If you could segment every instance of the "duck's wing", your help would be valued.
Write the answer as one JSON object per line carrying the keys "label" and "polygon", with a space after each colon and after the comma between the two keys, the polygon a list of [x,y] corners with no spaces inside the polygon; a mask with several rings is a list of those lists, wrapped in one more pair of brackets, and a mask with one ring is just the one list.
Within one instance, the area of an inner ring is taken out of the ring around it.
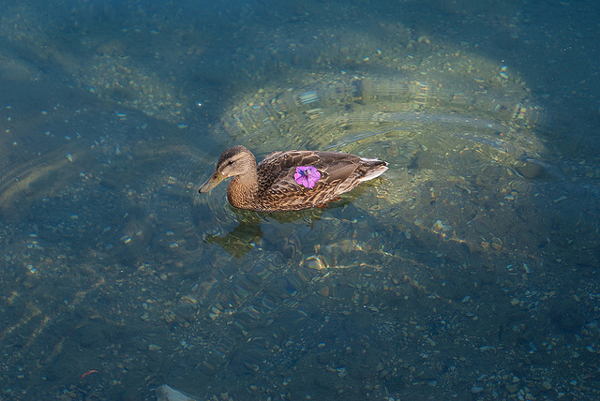
{"label": "duck's wing", "polygon": [[[287,194],[292,193],[304,193],[322,191],[328,187],[333,187],[351,177],[361,165],[361,158],[350,154],[334,152],[291,151],[273,152],[257,165],[259,180],[259,191],[265,193]],[[311,166],[316,168],[322,176],[314,187],[310,189],[298,184],[294,178],[297,166]]]}

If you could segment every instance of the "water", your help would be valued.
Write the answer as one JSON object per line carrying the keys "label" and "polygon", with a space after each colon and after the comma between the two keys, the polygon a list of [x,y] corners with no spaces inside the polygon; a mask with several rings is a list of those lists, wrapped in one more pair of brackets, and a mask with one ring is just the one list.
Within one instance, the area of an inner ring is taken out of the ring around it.
{"label": "water", "polygon": [[[418,2],[409,0],[388,4],[356,2],[242,3],[63,2],[4,6],[0,29],[0,115],[2,138],[0,145],[0,278],[1,399],[69,399],[152,400],[163,383],[201,399],[533,399],[596,399],[598,391],[598,231],[599,159],[597,78],[597,6],[591,2]],[[260,158],[277,149],[312,149],[344,151],[387,160],[391,167],[382,178],[366,184],[324,209],[264,215],[236,210],[227,205],[223,183],[209,194],[197,195],[197,186],[208,177],[221,150],[234,144],[244,144]]]}

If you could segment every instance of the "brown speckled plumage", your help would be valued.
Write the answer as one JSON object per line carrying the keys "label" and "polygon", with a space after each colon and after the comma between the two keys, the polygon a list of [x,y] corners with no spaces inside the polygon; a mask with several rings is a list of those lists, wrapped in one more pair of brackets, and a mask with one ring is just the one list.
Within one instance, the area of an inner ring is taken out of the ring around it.
{"label": "brown speckled plumage", "polygon": [[[336,152],[292,151],[273,152],[257,165],[254,155],[244,146],[238,145],[224,151],[220,157],[214,173],[200,188],[199,192],[204,193],[209,191],[225,178],[232,177],[227,192],[228,201],[237,208],[266,212],[299,210],[323,205],[336,199],[340,194],[350,191],[362,182],[375,178],[387,170],[387,162],[375,159],[367,159],[354,155]],[[297,183],[294,177],[297,166],[314,166],[322,175],[313,188],[308,188]]]}

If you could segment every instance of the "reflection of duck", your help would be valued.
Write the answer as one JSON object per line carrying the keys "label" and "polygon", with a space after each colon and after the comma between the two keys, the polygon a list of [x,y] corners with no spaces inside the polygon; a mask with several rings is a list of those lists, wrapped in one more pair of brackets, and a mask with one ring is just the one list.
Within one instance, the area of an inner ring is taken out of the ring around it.
{"label": "reflection of duck", "polygon": [[323,205],[337,199],[338,195],[352,190],[362,182],[370,180],[380,175],[387,170],[387,163],[377,159],[369,159],[350,154],[334,152],[296,151],[273,152],[257,165],[253,154],[245,146],[238,145],[225,150],[220,157],[214,173],[199,189],[200,193],[208,192],[224,179],[232,177],[227,192],[228,201],[234,206],[238,208],[264,212],[299,210]]}

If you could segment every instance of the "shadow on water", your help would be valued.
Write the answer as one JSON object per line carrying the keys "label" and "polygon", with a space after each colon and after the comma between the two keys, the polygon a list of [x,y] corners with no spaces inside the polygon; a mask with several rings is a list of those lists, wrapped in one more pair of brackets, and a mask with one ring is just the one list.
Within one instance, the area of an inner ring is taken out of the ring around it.
{"label": "shadow on water", "polygon": [[[580,28],[573,24],[591,6],[586,2],[483,2],[399,1],[392,4],[355,2],[250,3],[94,2],[72,0],[51,5],[5,4],[0,27],[0,254],[4,263],[0,275],[0,336],[3,346],[0,399],[157,399],[156,387],[166,383],[202,399],[423,399],[596,398],[598,329],[599,171],[595,137],[572,135],[573,129],[597,124],[596,75],[585,74],[596,48],[594,24]],[[284,214],[260,214],[235,210],[225,202],[225,184],[200,197],[196,189],[223,149],[241,143],[261,157],[279,149],[339,150],[388,160],[391,168],[376,182],[363,186],[327,208]]]}
{"label": "shadow on water", "polygon": [[[325,206],[306,210],[288,212],[260,213],[238,209],[232,206],[229,207],[231,212],[235,214],[238,225],[232,230],[223,235],[208,234],[204,237],[204,241],[208,243],[215,243],[219,245],[226,251],[237,258],[244,256],[256,246],[264,235],[260,227],[262,223],[271,224],[276,222],[280,224],[300,224],[311,227],[328,211],[338,208],[344,208],[352,203],[352,201],[365,191],[368,185],[364,185],[354,190],[350,193],[342,195],[341,199],[335,201],[330,203]],[[199,212],[201,208],[195,208],[195,212]],[[203,209],[201,213],[207,213]]]}

